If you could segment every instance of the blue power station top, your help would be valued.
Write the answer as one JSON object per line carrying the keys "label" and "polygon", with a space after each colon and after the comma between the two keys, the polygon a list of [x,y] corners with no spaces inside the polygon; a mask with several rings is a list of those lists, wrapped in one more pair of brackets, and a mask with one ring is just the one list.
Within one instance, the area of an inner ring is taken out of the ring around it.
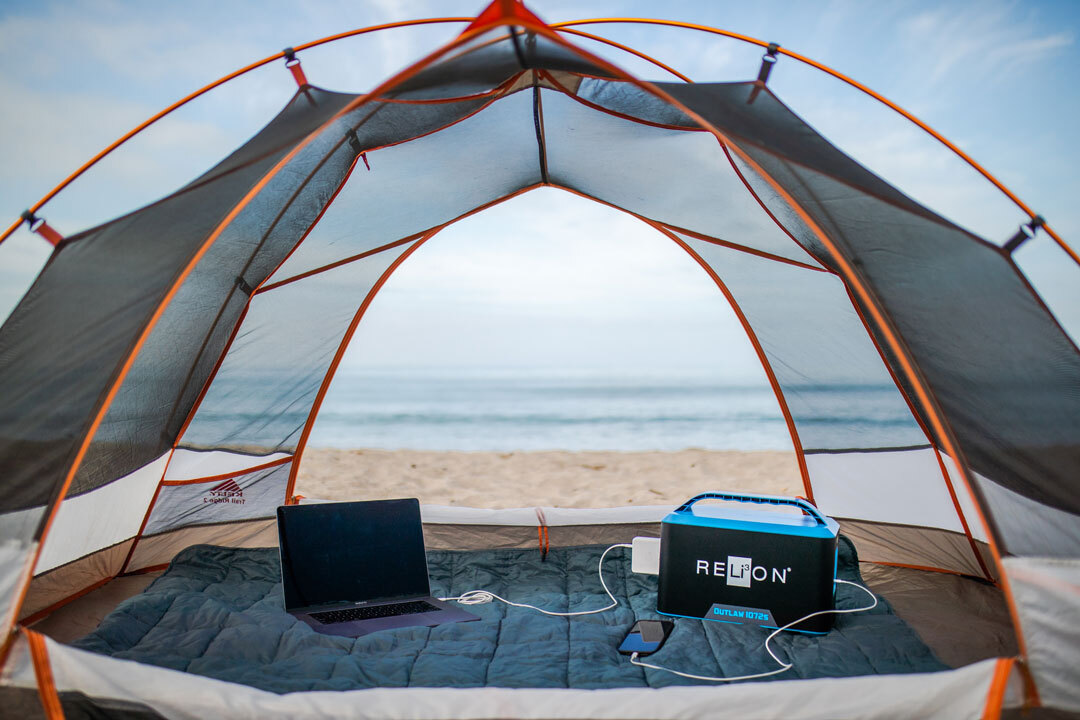
{"label": "blue power station top", "polygon": [[[704,493],[693,498],[663,519],[664,523],[790,535],[811,538],[836,538],[840,528],[836,521],[823,515],[813,506],[803,499],[779,496],[732,493]],[[714,499],[784,508],[797,508],[805,514],[769,510],[765,508],[752,510],[730,505],[697,505],[699,500]]]}

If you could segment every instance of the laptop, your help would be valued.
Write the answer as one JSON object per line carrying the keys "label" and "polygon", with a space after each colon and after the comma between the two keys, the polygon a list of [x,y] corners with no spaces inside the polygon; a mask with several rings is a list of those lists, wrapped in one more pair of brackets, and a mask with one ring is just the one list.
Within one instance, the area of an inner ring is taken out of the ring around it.
{"label": "laptop", "polygon": [[285,610],[320,633],[355,638],[378,630],[476,620],[480,617],[431,596],[419,503],[415,498],[409,499],[282,506],[276,510]]}

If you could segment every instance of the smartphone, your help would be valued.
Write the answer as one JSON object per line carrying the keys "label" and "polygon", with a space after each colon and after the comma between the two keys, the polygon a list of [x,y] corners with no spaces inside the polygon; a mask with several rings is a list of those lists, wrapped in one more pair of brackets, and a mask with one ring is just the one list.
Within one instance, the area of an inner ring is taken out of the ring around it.
{"label": "smartphone", "polygon": [[674,627],[674,622],[665,620],[640,620],[635,623],[627,634],[618,648],[618,652],[624,655],[630,655],[637,653],[640,657],[649,655],[659,650],[662,646]]}

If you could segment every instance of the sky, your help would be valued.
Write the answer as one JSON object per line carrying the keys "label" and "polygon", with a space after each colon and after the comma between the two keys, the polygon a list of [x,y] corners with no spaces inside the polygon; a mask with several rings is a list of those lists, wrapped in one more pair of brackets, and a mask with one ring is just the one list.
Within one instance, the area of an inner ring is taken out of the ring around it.
{"label": "sky", "polygon": [[[740,382],[761,381],[760,369],[741,328],[716,287],[682,251],[630,217],[559,191],[538,190],[463,221],[439,234],[399,269],[374,302],[352,344],[346,367],[406,365],[619,368],[645,372],[706,370]],[[888,2],[629,2],[537,0],[529,6],[545,21],[617,16],[659,17],[719,27],[771,41],[836,68],[907,108],[960,146],[1042,214],[1067,241],[1080,232],[1077,174],[1080,146],[1074,119],[1080,115],[1080,3],[1072,1]],[[471,0],[334,0],[154,3],[118,0],[66,2],[4,0],[0,10],[0,216],[3,226],[106,144],[177,98],[241,66],[290,46],[353,28],[420,17],[473,16],[482,6]],[[289,99],[295,87],[285,68],[275,62],[188,105],[120,149],[49,203],[40,214],[67,236],[153,201],[189,181],[252,135]],[[827,138],[916,199],[980,235],[1001,242],[1026,218],[995,189],[909,122],[831,78],[785,57],[769,79],[773,90]],[[302,53],[307,78],[320,87],[360,93],[451,38],[463,27],[447,24],[375,33]],[[729,39],[677,29],[605,25],[590,29],[650,54],[698,81],[753,79],[762,51]],[[1080,336],[1080,272],[1042,235],[1019,250],[1017,260],[1074,338]],[[0,318],[6,317],[49,255],[47,243],[21,229],[0,247]],[[618,51],[585,45],[649,80],[663,74]]]}

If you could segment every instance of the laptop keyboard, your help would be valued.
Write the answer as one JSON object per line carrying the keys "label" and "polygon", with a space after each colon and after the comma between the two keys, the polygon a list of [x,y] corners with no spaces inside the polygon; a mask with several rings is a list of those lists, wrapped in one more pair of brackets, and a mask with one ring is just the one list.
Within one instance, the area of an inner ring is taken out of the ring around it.
{"label": "laptop keyboard", "polygon": [[425,601],[411,601],[407,602],[388,604],[366,607],[360,607],[314,613],[309,615],[321,624],[330,624],[353,621],[396,616],[414,614],[438,610],[439,608]]}

